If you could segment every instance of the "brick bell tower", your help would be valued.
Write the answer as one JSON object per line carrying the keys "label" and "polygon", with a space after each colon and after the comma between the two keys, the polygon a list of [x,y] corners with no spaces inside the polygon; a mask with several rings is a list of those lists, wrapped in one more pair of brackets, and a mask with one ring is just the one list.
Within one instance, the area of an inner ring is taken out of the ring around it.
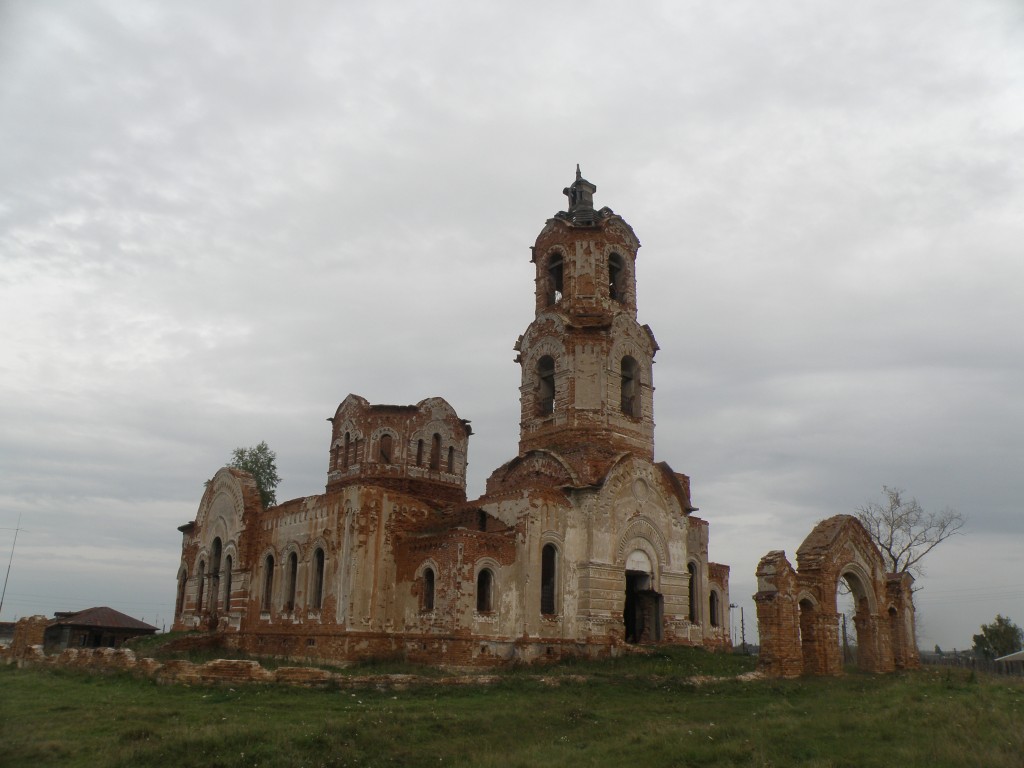
{"label": "brick bell tower", "polygon": [[536,316],[515,346],[522,371],[520,456],[537,449],[553,450],[571,462],[587,477],[600,477],[618,455],[628,452],[653,460],[653,402],[652,363],[658,347],[650,328],[637,322],[635,265],[639,242],[631,227],[607,206],[595,211],[592,197],[598,187],[583,178],[577,165],[575,181],[562,192],[568,197],[568,208],[548,220],[531,251],[536,269]]}

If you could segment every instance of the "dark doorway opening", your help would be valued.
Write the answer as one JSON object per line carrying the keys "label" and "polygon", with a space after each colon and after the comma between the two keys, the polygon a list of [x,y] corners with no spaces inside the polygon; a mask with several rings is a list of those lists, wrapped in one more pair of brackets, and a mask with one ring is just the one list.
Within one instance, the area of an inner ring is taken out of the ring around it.
{"label": "dark doorway opening", "polygon": [[626,591],[624,613],[625,641],[631,643],[645,643],[662,641],[663,596],[651,588],[652,579],[650,573],[626,570]]}

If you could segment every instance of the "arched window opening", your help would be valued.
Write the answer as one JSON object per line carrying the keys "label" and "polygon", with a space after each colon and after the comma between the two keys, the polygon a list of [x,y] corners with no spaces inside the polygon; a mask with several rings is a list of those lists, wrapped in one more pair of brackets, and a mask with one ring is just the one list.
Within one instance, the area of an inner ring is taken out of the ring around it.
{"label": "arched window opening", "polygon": [[555,362],[551,356],[545,355],[537,362],[537,394],[538,414],[542,416],[549,415],[554,412],[555,386]]}
{"label": "arched window opening", "polygon": [[709,598],[709,620],[712,627],[717,627],[720,625],[719,610],[719,599],[717,591],[711,591]]}
{"label": "arched window opening", "polygon": [[421,607],[422,611],[428,612],[434,610],[435,586],[435,575],[433,569],[428,567],[424,570],[422,580],[422,594]]}
{"label": "arched window opening", "polygon": [[198,580],[196,606],[196,613],[200,613],[203,609],[203,608],[206,574],[206,566],[205,561],[201,561],[198,570]]}
{"label": "arched window opening", "polygon": [[389,464],[392,463],[392,437],[390,433],[386,433],[381,436],[379,442],[379,459],[381,463]]}
{"label": "arched window opening", "polygon": [[351,457],[351,452],[352,444],[350,432],[346,432],[344,438],[342,465],[343,469],[347,469],[350,465]]}
{"label": "arched window opening", "polygon": [[230,614],[231,606],[232,580],[232,573],[233,563],[232,558],[230,555],[225,558],[224,577],[223,603],[225,612]]}
{"label": "arched window opening", "polygon": [[430,461],[430,470],[440,470],[441,441],[441,435],[438,433],[434,433],[432,439]]}
{"label": "arched window opening", "polygon": [[633,418],[638,418],[640,414],[640,407],[638,365],[636,360],[630,356],[624,356],[621,361],[621,409],[623,414]]}
{"label": "arched window opening", "polygon": [[184,608],[185,595],[188,575],[187,570],[183,568],[179,575],[179,579],[175,611],[176,616],[181,614]]}
{"label": "arched window opening", "polygon": [[697,594],[697,575],[695,566],[692,562],[687,565],[689,576],[688,590],[689,610],[688,618],[691,623],[696,623],[697,619],[697,604],[696,600]]}
{"label": "arched window opening", "polygon": [[609,276],[609,295],[611,299],[620,303],[625,301],[625,266],[622,258],[618,253],[613,253],[609,258],[608,264]]}
{"label": "arched window opening", "polygon": [[289,612],[293,611],[295,607],[298,560],[297,553],[293,552],[289,556],[288,561],[287,582],[285,611]]}
{"label": "arched window opening", "polygon": [[324,552],[322,548],[316,548],[314,555],[314,576],[312,594],[312,609],[319,611],[322,606],[324,580],[325,558]]}
{"label": "arched window opening", "polygon": [[417,443],[416,460],[416,466],[423,466],[424,456],[424,441],[420,438]]}
{"label": "arched window opening", "polygon": [[213,542],[211,549],[211,574],[214,576],[218,575],[220,571],[222,551],[222,543],[220,538],[216,537]]}
{"label": "arched window opening", "polygon": [[447,461],[447,473],[454,473],[454,468],[455,456],[454,447],[450,446],[448,450]]}
{"label": "arched window opening", "polygon": [[482,509],[478,511],[478,529],[482,532],[486,532],[487,528],[487,520],[488,514]]}
{"label": "arched window opening", "polygon": [[563,258],[560,253],[554,252],[548,258],[546,295],[547,301],[547,305],[550,306],[561,300],[564,290],[563,278],[564,274],[563,263]]}
{"label": "arched window opening", "polygon": [[477,579],[477,592],[476,609],[478,613],[489,613],[493,611],[493,574],[490,569],[484,568],[479,573]]}
{"label": "arched window opening", "polygon": [[556,611],[557,549],[553,544],[546,544],[542,551],[541,574],[541,614],[546,615],[554,615]]}
{"label": "arched window opening", "polygon": [[210,587],[210,592],[211,598],[209,607],[212,612],[216,612],[218,608],[218,601],[220,589],[220,576],[222,549],[222,543],[220,538],[216,537],[213,542],[211,550]]}
{"label": "arched window opening", "polygon": [[262,600],[262,611],[267,612],[271,611],[275,561],[273,555],[267,555],[264,562],[264,586]]}

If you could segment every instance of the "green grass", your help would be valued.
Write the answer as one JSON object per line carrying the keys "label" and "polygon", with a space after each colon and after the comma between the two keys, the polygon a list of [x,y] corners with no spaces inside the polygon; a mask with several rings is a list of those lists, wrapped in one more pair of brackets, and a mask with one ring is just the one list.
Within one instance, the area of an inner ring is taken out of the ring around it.
{"label": "green grass", "polygon": [[253,685],[236,688],[165,686],[123,675],[101,676],[66,670],[0,668],[0,765],[7,766],[563,766],[887,766],[951,766],[1020,767],[1024,753],[1024,683],[1017,679],[973,677],[959,670],[929,669],[909,674],[872,677],[853,673],[839,679],[743,682],[730,678],[694,685],[691,675],[734,674],[750,667],[747,659],[676,648],[665,653],[600,662],[573,662],[507,672],[493,685],[422,685],[405,689],[317,690]]}

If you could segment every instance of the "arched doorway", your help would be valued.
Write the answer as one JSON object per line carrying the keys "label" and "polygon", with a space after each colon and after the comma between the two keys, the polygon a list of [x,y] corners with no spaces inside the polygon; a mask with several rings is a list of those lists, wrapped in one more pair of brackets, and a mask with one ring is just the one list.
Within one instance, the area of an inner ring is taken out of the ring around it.
{"label": "arched doorway", "polygon": [[654,567],[648,554],[642,550],[636,549],[627,557],[625,567],[625,602],[623,616],[626,643],[659,642],[662,638],[663,596],[654,589]]}
{"label": "arched doorway", "polygon": [[837,617],[841,626],[837,627],[841,642],[843,664],[856,664],[858,668],[867,671],[876,671],[878,666],[877,651],[878,622],[873,601],[874,596],[870,588],[870,579],[858,569],[847,567],[842,570],[837,585],[837,598],[846,590],[840,589],[840,584],[845,584],[848,591],[848,609],[852,611],[853,632],[842,623],[845,613],[840,612]]}

